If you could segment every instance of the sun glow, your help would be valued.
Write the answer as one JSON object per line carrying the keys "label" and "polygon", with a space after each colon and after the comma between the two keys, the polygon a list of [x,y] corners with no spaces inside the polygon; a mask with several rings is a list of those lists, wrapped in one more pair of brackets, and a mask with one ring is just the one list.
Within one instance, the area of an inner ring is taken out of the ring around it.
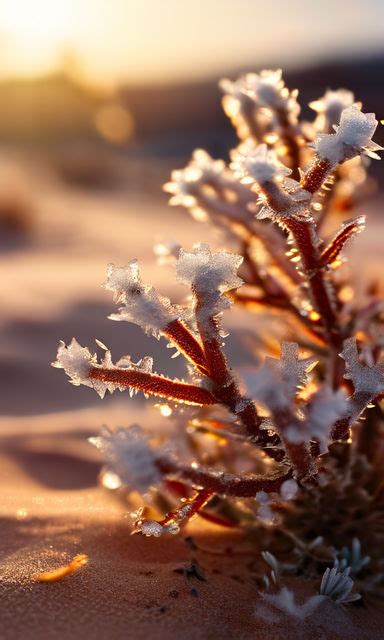
{"label": "sun glow", "polygon": [[0,4],[0,19],[2,39],[12,57],[27,74],[33,73],[40,68],[62,53],[70,40],[72,29],[72,16],[69,3],[59,2],[52,0],[11,0]]}

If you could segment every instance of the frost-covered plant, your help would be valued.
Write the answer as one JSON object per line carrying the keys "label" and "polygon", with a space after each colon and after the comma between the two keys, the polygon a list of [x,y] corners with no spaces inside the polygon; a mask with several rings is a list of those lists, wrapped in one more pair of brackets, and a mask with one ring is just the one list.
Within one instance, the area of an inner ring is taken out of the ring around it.
{"label": "frost-covered plant", "polygon": [[[364,228],[364,216],[340,223],[340,215],[356,203],[366,179],[367,157],[377,158],[378,145],[371,140],[378,124],[373,114],[366,114],[349,90],[330,91],[311,105],[318,115],[312,123],[299,120],[298,92],[286,88],[280,71],[265,71],[222,82],[224,108],[239,134],[240,146],[232,152],[229,166],[198,149],[185,169],[175,171],[165,189],[172,194],[170,204],[185,206],[198,220],[209,220],[220,227],[229,250],[211,250],[205,243],[189,249],[162,246],[160,253],[174,261],[177,280],[187,287],[189,298],[185,304],[175,304],[142,281],[136,259],[124,267],[108,266],[106,286],[120,307],[113,320],[134,322],[150,335],[167,339],[187,360],[188,381],[173,379],[154,372],[152,358],[146,355],[135,365],[127,355],[114,363],[106,346],[101,360],[75,340],[59,346],[55,367],[63,368],[73,384],[90,386],[102,397],[117,390],[163,398],[167,404],[161,408],[179,422],[179,436],[174,438],[172,452],[157,438],[134,426],[105,431],[93,441],[105,455],[107,468],[128,491],[139,491],[146,506],[151,505],[153,518],[146,518],[141,511],[135,518],[135,530],[147,535],[174,533],[196,513],[225,526],[249,526],[250,522],[273,531],[276,522],[301,556],[316,557],[321,539],[329,551],[322,560],[329,563],[335,549],[351,545],[358,534],[365,551],[372,535],[384,542],[384,532],[372,533],[363,518],[382,521],[384,511],[380,401],[384,393],[383,334],[383,303],[371,284],[357,300],[340,257],[347,242]],[[249,321],[264,353],[264,362],[251,370],[233,372],[224,353],[222,318],[233,303],[252,314],[262,311],[281,314],[283,341],[279,352],[254,320]],[[322,591],[337,600],[348,598],[350,578],[335,567],[323,580]],[[171,506],[167,514],[157,519],[154,514],[160,503]],[[363,500],[364,506],[360,520],[355,513]],[[368,567],[382,566],[378,557]],[[190,404],[190,413],[177,410]],[[355,475],[365,464],[366,474]],[[337,525],[328,527],[331,516]]]}

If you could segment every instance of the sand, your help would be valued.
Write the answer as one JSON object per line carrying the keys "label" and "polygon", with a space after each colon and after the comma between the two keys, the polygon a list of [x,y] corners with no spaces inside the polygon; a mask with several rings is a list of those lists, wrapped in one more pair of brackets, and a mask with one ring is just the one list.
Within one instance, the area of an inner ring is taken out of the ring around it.
{"label": "sand", "polygon": [[[0,503],[0,637],[5,639],[38,638],[185,639],[330,638],[382,638],[382,615],[371,607],[340,608],[330,602],[305,623],[299,623],[268,607],[260,595],[257,579],[264,569],[258,554],[242,537],[196,520],[183,535],[158,540],[129,535],[128,506],[96,484],[101,462],[97,451],[89,445],[86,438],[97,433],[103,422],[113,426],[140,422],[150,427],[160,420],[154,408],[145,412],[143,399],[132,400],[119,394],[102,402],[90,389],[70,387],[62,372],[50,368],[59,339],[78,338],[81,343],[91,345],[95,336],[111,347],[116,357],[128,352],[136,359],[147,354],[154,355],[157,370],[182,375],[182,359],[171,360],[166,345],[147,338],[134,326],[105,319],[114,310],[110,294],[101,288],[107,262],[123,264],[133,257],[139,257],[145,276],[169,295],[180,298],[184,289],[174,284],[169,267],[163,271],[154,265],[152,243],[169,237],[189,246],[197,240],[219,242],[218,235],[190,220],[183,212],[167,209],[166,199],[149,197],[126,187],[110,192],[90,192],[63,187],[44,167],[24,161],[22,178],[34,195],[33,235],[4,245],[0,258],[2,268],[0,343],[1,374],[0,469],[2,496]],[[90,562],[76,573],[56,583],[40,584],[32,579],[36,573],[58,567],[80,553],[87,554]],[[234,335],[227,351],[235,364],[247,358],[237,332],[243,319],[233,313],[228,321]],[[359,238],[359,251],[376,256],[384,224],[375,219],[375,228]],[[183,574],[183,570],[198,562],[206,580]],[[313,593],[316,586],[303,583],[297,599]],[[374,274],[376,263],[367,261],[365,268]],[[193,549],[185,537],[192,536],[198,549]],[[355,244],[351,253],[360,257]],[[373,212],[378,204],[368,206]]]}

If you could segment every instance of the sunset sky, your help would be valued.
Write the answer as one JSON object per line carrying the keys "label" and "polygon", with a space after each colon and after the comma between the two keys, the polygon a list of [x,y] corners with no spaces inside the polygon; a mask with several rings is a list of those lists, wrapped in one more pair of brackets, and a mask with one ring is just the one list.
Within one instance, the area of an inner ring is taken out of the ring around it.
{"label": "sunset sky", "polygon": [[286,67],[293,64],[303,64],[315,59],[375,51],[384,46],[384,2],[380,0],[323,0],[317,3],[303,0],[146,0],[0,0],[0,76],[33,75],[52,70],[66,52],[77,56],[85,75],[94,80],[108,84],[120,79],[148,82],[206,77],[243,66],[268,64]]}

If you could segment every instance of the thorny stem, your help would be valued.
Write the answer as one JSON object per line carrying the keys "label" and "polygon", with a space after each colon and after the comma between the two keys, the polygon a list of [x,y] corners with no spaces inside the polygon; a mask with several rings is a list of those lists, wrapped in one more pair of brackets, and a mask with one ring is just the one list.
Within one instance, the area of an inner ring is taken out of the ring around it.
{"label": "thorny stem", "polygon": [[[205,322],[198,322],[198,328],[202,341],[209,372],[209,376],[213,384],[211,392],[218,402],[228,407],[234,414],[238,416],[248,433],[253,438],[257,439],[260,434],[260,429],[261,419],[258,414],[255,406],[252,401],[241,394],[228,366],[226,359],[219,342],[218,334],[219,334],[217,322],[213,317]],[[199,317],[199,308],[202,304],[196,291],[196,316]]]}
{"label": "thorny stem", "polygon": [[98,367],[99,368],[91,368],[88,375],[89,379],[107,383],[111,383],[117,387],[122,387],[131,388],[143,391],[144,393],[177,401],[187,404],[198,405],[213,405],[217,402],[214,396],[206,389],[190,384],[167,378],[157,374],[151,374],[146,372],[129,369],[110,369]]}
{"label": "thorny stem", "polygon": [[197,492],[193,498],[184,501],[181,507],[168,512],[159,523],[164,526],[171,521],[175,521],[179,524],[185,524],[206,505],[213,495],[211,491],[204,489]]}
{"label": "thorny stem", "polygon": [[207,375],[207,365],[204,351],[201,345],[185,325],[179,320],[173,320],[162,330],[162,334],[172,341],[177,346],[178,350],[204,374]]}
{"label": "thorny stem", "polygon": [[331,162],[325,158],[317,158],[315,162],[311,165],[303,177],[301,181],[300,185],[303,190],[307,191],[312,194],[316,193],[321,187],[324,182],[331,172],[333,168]]}
{"label": "thorny stem", "polygon": [[212,470],[206,469],[196,466],[183,465],[172,459],[163,457],[156,459],[156,464],[161,473],[165,475],[174,475],[179,479],[185,480],[189,483],[202,488],[212,493],[241,497],[255,497],[256,493],[260,491],[271,492],[278,492],[283,482],[292,477],[292,472],[290,469],[282,473],[273,475],[269,477],[255,476],[236,476],[232,474],[222,473]]}
{"label": "thorny stem", "polygon": [[333,294],[330,283],[325,280],[324,271],[320,265],[320,255],[314,227],[310,221],[293,218],[288,218],[285,222],[287,227],[292,234],[299,252],[311,292],[314,305],[321,318],[330,343],[337,349],[341,349],[343,338],[341,335],[336,314],[334,303],[332,298]]}
{"label": "thorny stem", "polygon": [[[282,215],[282,223],[291,233],[297,248],[311,293],[313,304],[321,319],[332,353],[332,384],[336,388],[343,374],[343,363],[340,364],[338,355],[346,336],[342,333],[334,301],[335,294],[331,283],[326,280],[324,268],[321,261],[321,256],[319,248],[320,242],[317,236],[314,224],[311,219],[301,219],[297,216],[284,215],[291,204],[288,194],[282,192],[274,182],[265,182],[261,187],[271,208],[278,214]],[[318,189],[329,172],[331,167],[329,161],[319,160],[309,169],[302,182],[302,187],[312,193]]]}

